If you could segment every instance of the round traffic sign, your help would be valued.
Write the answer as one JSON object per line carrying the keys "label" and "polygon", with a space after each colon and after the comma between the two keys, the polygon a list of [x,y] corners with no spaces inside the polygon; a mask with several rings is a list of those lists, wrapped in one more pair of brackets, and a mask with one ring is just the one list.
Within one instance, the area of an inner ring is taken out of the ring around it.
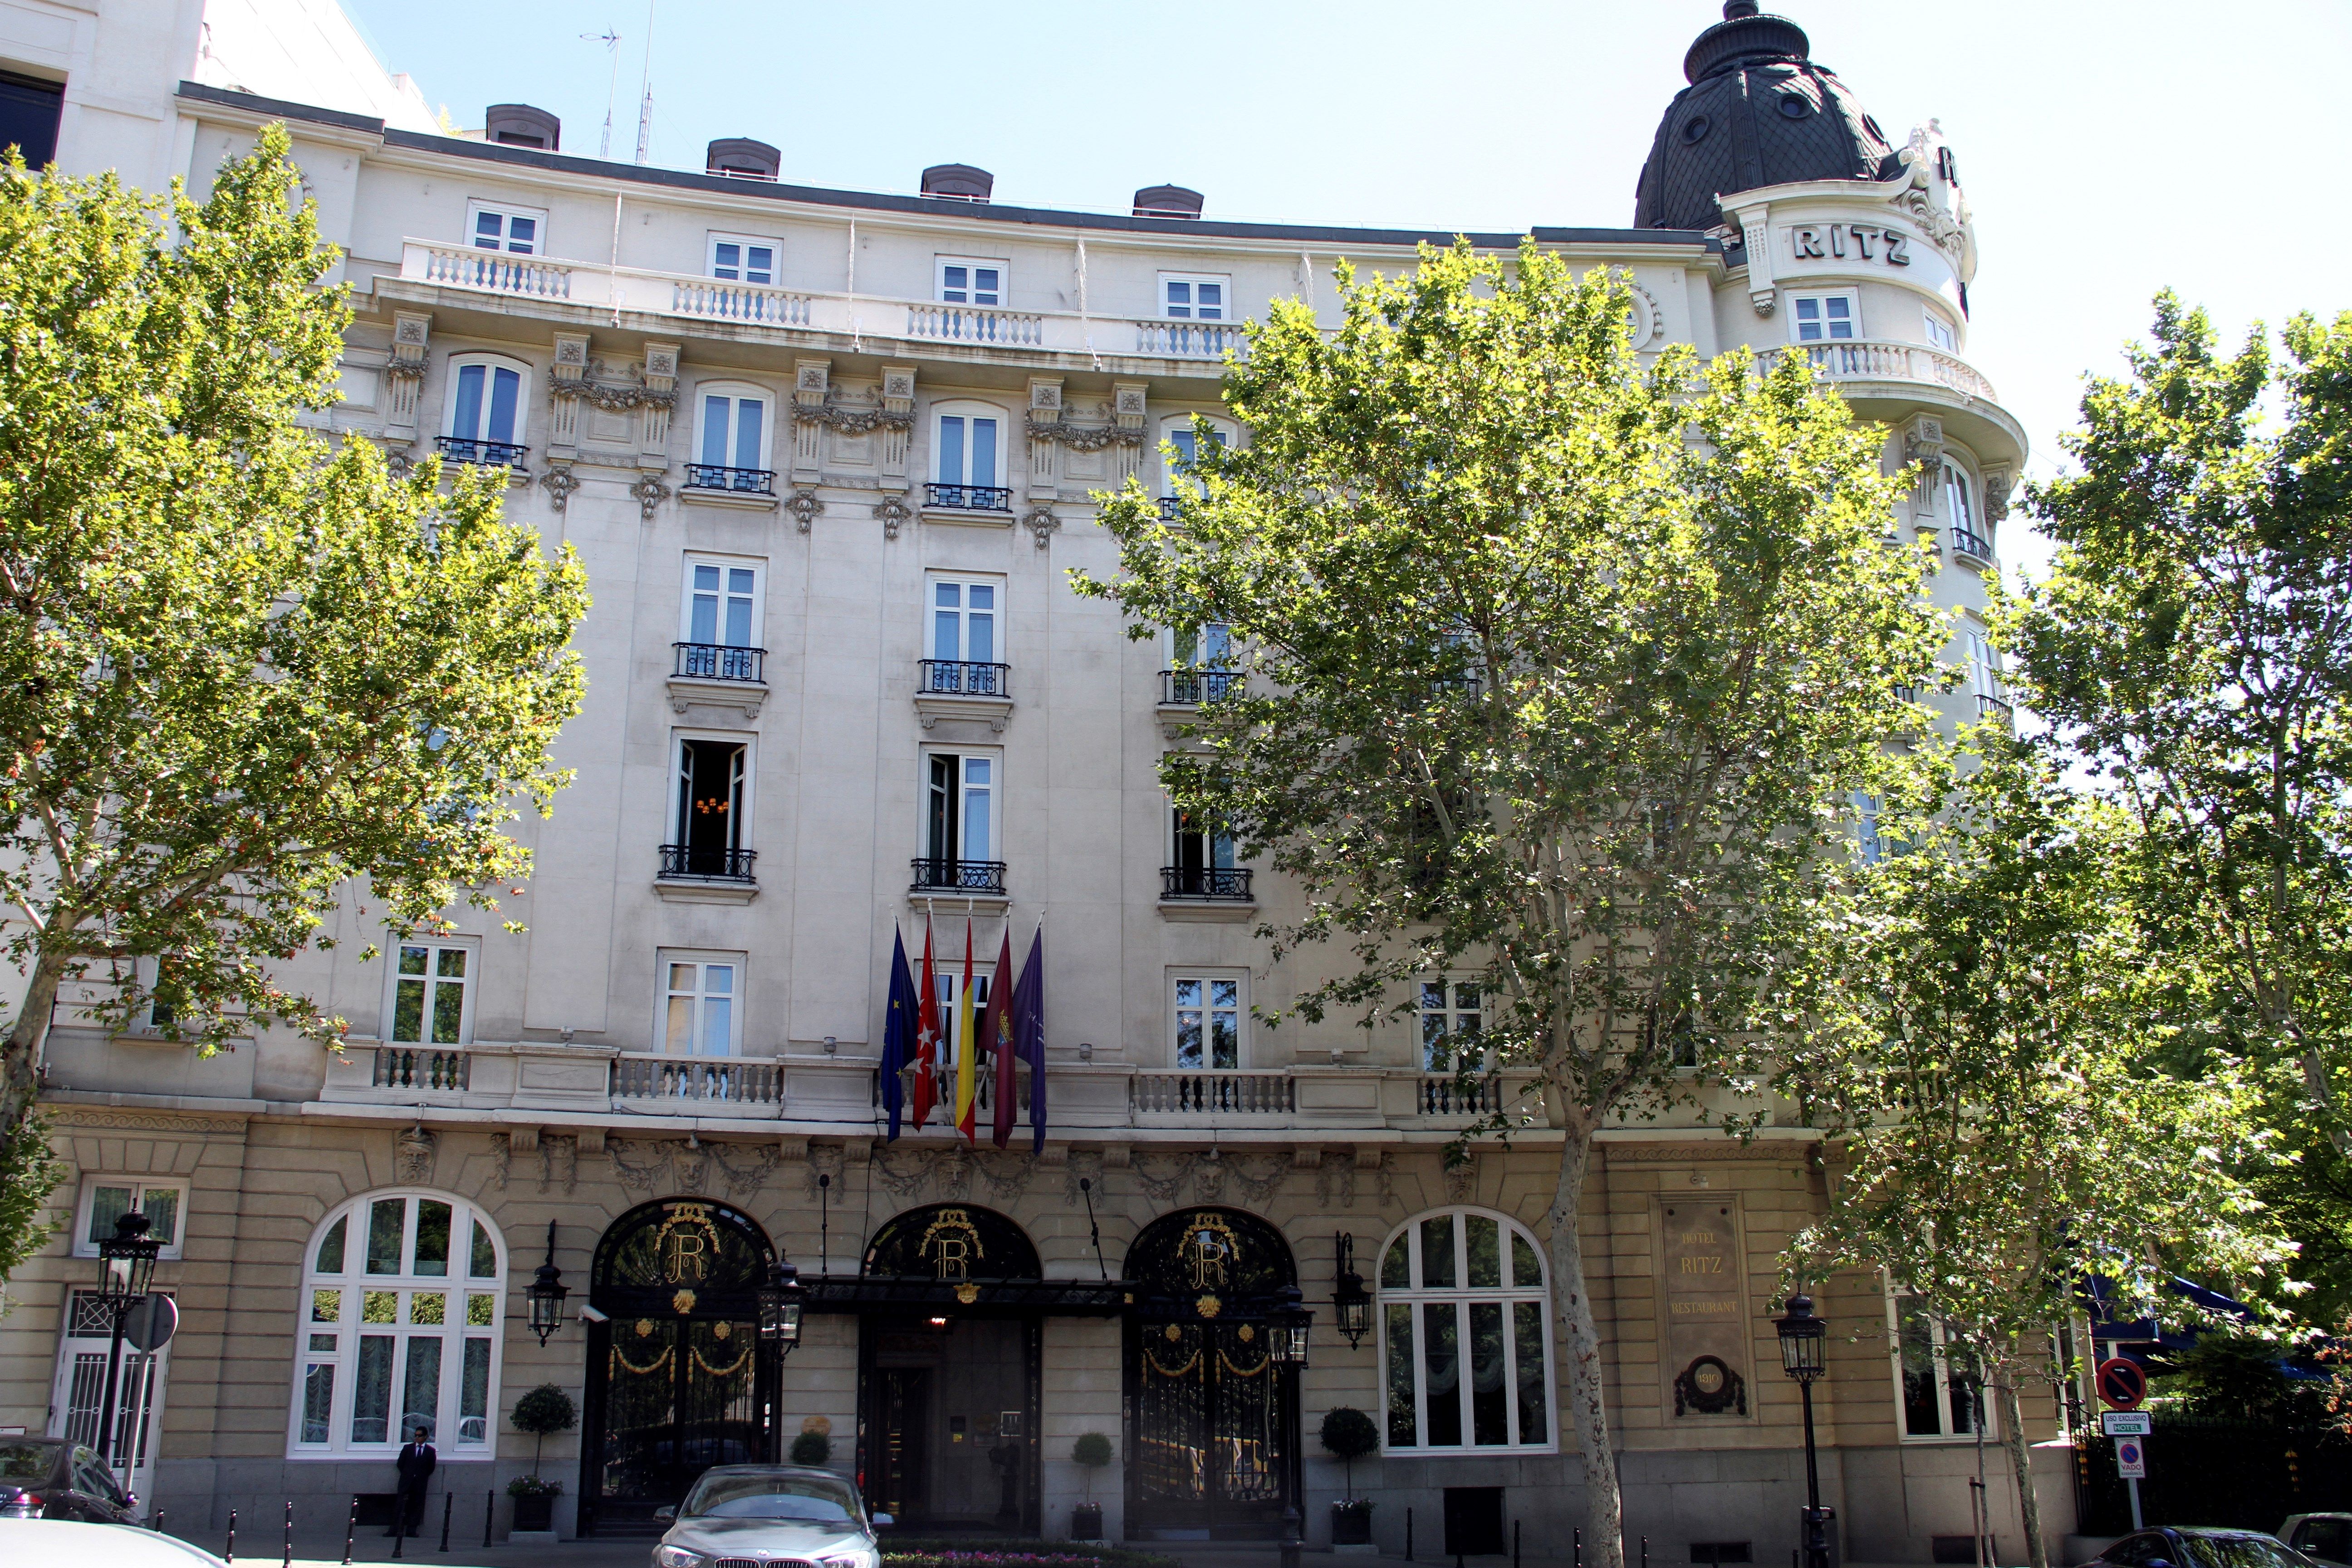
{"label": "round traffic sign", "polygon": [[2099,1363],[2095,1371],[2095,1385],[2101,1399],[2111,1407],[2119,1410],[2135,1410],[2145,1399],[2147,1392],[2146,1373],[2138,1363],[2115,1356]]}
{"label": "round traffic sign", "polygon": [[158,1292],[152,1292],[126,1312],[124,1321],[124,1338],[136,1351],[151,1352],[168,1343],[175,1332],[178,1321],[176,1304],[173,1297]]}

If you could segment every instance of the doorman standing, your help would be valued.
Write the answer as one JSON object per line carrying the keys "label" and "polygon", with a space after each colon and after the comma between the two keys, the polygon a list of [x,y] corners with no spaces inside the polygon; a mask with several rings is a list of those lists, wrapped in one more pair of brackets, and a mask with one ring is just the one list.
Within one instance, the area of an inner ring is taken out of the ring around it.
{"label": "doorman standing", "polygon": [[394,1533],[416,1534],[421,1525],[428,1481],[437,1464],[437,1452],[427,1440],[427,1429],[421,1421],[411,1427],[411,1440],[401,1448],[396,1459],[400,1493]]}

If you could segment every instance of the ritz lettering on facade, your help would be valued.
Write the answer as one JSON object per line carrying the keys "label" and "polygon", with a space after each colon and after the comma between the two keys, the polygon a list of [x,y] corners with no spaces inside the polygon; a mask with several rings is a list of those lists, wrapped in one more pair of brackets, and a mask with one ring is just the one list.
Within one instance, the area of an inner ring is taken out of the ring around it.
{"label": "ritz lettering on facade", "polygon": [[1894,268],[1912,265],[1908,248],[1910,237],[1892,228],[1856,224],[1796,225],[1789,230],[1795,258],[1846,258],[1851,254],[1864,261],[1877,260]]}

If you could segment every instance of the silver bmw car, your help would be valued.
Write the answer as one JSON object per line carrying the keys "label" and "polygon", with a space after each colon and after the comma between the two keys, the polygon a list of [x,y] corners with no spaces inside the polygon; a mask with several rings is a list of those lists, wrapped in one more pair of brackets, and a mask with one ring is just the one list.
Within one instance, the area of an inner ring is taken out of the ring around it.
{"label": "silver bmw car", "polygon": [[875,1530],[890,1525],[889,1515],[867,1517],[856,1487],[832,1471],[814,1468],[740,1465],[711,1468],[698,1478],[681,1506],[658,1510],[656,1517],[674,1521],[652,1553],[653,1568],[765,1568],[785,1563],[814,1568],[881,1568]]}

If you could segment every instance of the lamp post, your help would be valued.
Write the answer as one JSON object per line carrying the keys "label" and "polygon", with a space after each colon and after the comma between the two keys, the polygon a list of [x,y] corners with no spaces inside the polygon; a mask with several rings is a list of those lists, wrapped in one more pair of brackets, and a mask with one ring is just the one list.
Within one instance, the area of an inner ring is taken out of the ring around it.
{"label": "lamp post", "polygon": [[113,1236],[100,1242],[99,1298],[111,1313],[111,1336],[96,1447],[101,1464],[111,1461],[114,1433],[119,1420],[118,1401],[121,1354],[128,1313],[146,1298],[161,1244],[150,1235],[151,1223],[145,1214],[133,1210],[118,1216]]}
{"label": "lamp post", "polygon": [[788,1356],[800,1342],[806,1290],[799,1280],[796,1267],[786,1258],[780,1256],[758,1290],[760,1337],[779,1346],[782,1354]]}
{"label": "lamp post", "polygon": [[1785,1314],[1775,1321],[1785,1374],[1798,1383],[1801,1394],[1808,1502],[1804,1511],[1805,1568],[1829,1568],[1828,1522],[1833,1514],[1821,1505],[1811,1387],[1825,1370],[1826,1322],[1814,1316],[1811,1298],[1801,1292],[1790,1298]]}
{"label": "lamp post", "polygon": [[561,1280],[561,1272],[552,1260],[557,1223],[551,1219],[549,1223],[546,1259],[536,1271],[533,1283],[526,1288],[530,1329],[535,1331],[542,1347],[562,1324],[563,1301],[570,1292]]}
{"label": "lamp post", "polygon": [[1342,1232],[1336,1237],[1337,1275],[1334,1299],[1336,1326],[1348,1340],[1351,1349],[1357,1348],[1370,1327],[1370,1298],[1354,1265],[1352,1234]]}
{"label": "lamp post", "polygon": [[1301,1291],[1294,1285],[1285,1285],[1277,1294],[1277,1305],[1266,1314],[1269,1331],[1269,1355],[1276,1363],[1304,1368],[1307,1363],[1309,1333],[1313,1314],[1302,1306]]}

